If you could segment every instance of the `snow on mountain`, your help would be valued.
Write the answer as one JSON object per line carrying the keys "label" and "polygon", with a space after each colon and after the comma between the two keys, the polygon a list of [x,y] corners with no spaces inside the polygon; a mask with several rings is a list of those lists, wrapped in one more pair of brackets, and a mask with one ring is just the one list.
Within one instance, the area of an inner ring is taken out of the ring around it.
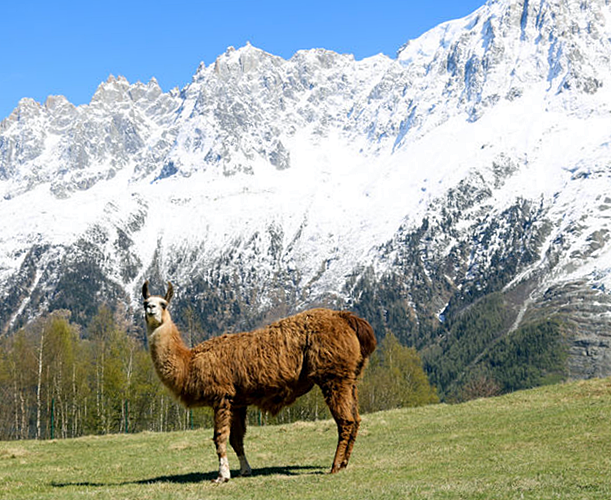
{"label": "snow on mountain", "polygon": [[[361,60],[320,49],[298,52],[288,61],[250,46],[225,51],[212,65],[200,65],[189,86],[163,93],[156,81],[131,84],[121,77],[102,82],[89,104],[76,107],[60,96],[49,97],[43,105],[26,98],[0,125],[0,294],[4,298],[0,313],[9,331],[48,309],[70,307],[76,320],[85,323],[103,299],[137,306],[138,289],[147,277],[159,285],[169,278],[179,286],[177,306],[197,312],[199,324],[213,331],[250,326],[271,317],[319,303],[377,311],[372,321],[381,336],[387,327],[409,343],[430,347],[442,321],[492,292],[507,296],[514,329],[536,317],[562,316],[569,324],[571,376],[611,375],[611,250],[609,246],[611,206],[610,146],[611,142],[611,8],[607,0],[491,0],[473,14],[439,26],[401,47],[395,60],[381,55]],[[398,306],[408,320],[391,314]]]}

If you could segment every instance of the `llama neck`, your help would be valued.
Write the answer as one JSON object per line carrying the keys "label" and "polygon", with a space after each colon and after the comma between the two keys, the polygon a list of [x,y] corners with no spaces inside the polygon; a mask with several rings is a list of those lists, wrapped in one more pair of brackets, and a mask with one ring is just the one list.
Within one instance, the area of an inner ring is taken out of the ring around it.
{"label": "llama neck", "polygon": [[175,395],[179,395],[183,390],[188,374],[188,369],[191,352],[185,345],[176,326],[169,320],[157,327],[149,336],[150,350],[153,363],[160,379]]}

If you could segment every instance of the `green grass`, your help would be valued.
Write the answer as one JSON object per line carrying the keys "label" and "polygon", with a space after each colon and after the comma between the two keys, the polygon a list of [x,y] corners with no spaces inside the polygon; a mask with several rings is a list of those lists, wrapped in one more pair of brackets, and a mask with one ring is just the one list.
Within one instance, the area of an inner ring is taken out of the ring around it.
{"label": "green grass", "polygon": [[[336,475],[327,475],[336,443],[335,425],[329,421],[257,428],[251,427],[247,436],[247,453],[255,474],[249,478],[236,478],[223,485],[210,484],[217,466],[210,430],[157,434],[118,435],[53,441],[0,442],[0,499],[203,499],[210,498],[253,499],[411,499],[611,499],[611,378],[591,381],[557,385],[454,406],[440,405],[365,415],[349,468]],[[237,468],[237,459],[230,454],[231,467]]]}

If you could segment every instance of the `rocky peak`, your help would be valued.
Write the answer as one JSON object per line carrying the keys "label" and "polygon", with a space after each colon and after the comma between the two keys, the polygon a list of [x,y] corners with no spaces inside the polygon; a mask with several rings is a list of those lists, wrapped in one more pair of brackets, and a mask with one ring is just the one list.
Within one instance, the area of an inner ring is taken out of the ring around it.
{"label": "rocky peak", "polygon": [[130,101],[129,93],[130,85],[126,78],[122,76],[116,77],[109,75],[108,79],[100,84],[97,89],[92,98],[91,105],[105,105],[112,106],[129,99]]}
{"label": "rocky peak", "polygon": [[229,47],[225,53],[217,58],[214,65],[214,73],[221,80],[226,81],[230,79],[234,81],[238,81],[245,75],[256,73],[256,77],[269,71],[274,65],[282,64],[283,59],[272,55],[260,49],[253,47],[248,41],[245,46],[236,50],[234,47]]}

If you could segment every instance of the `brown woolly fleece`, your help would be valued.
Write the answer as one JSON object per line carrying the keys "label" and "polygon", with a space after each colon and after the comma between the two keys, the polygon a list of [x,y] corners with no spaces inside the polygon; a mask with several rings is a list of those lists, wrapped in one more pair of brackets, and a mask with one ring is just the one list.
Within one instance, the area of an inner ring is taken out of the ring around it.
{"label": "brown woolly fleece", "polygon": [[249,332],[223,335],[209,340],[191,349],[186,347],[167,310],[173,291],[171,283],[165,297],[149,295],[147,282],[143,287],[150,352],[157,372],[161,380],[186,407],[211,406],[215,413],[215,441],[220,462],[218,482],[229,480],[229,474],[226,456],[226,441],[228,437],[242,464],[242,474],[251,472],[243,453],[243,438],[246,428],[245,415],[247,406],[252,405],[275,414],[317,385],[321,387],[325,399],[338,426],[339,440],[331,472],[336,472],[347,465],[360,422],[356,386],[357,380],[376,344],[374,332],[368,322],[349,312],[324,309],[313,309],[281,320],[263,328]]}

